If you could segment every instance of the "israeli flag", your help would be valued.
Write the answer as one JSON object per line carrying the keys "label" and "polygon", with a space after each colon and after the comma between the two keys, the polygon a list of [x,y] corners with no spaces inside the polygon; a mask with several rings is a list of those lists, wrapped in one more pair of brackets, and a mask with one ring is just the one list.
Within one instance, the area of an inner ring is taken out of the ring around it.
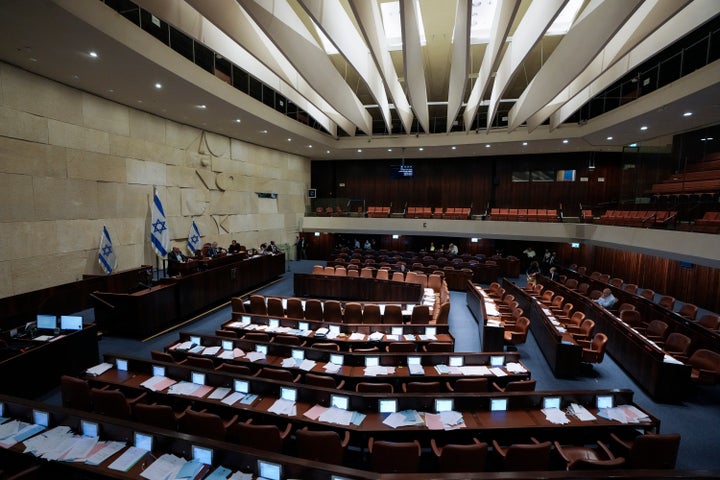
{"label": "israeli flag", "polygon": [[151,243],[157,255],[161,257],[166,257],[169,249],[169,234],[166,217],[160,200],[156,190],[151,208]]}
{"label": "israeli flag", "polygon": [[188,241],[187,246],[189,251],[194,257],[196,251],[201,249],[201,234],[194,220],[193,219],[188,236]]}
{"label": "israeli flag", "polygon": [[104,226],[99,245],[98,261],[103,270],[108,274],[112,273],[117,264],[117,259],[112,245],[112,241],[106,226]]}

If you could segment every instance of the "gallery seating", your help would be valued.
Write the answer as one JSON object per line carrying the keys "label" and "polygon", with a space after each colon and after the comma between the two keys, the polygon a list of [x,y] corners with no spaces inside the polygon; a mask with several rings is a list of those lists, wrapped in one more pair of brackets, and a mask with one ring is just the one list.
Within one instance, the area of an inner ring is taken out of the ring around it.
{"label": "gallery seating", "polygon": [[720,382],[720,354],[711,350],[703,349],[697,349],[686,362],[692,367],[691,376],[691,380],[697,384],[712,385]]}

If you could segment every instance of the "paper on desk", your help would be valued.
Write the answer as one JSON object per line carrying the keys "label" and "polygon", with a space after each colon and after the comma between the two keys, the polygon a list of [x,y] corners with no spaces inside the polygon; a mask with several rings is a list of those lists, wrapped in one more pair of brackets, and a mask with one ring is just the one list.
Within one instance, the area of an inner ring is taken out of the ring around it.
{"label": "paper on desk", "polygon": [[195,459],[187,461],[181,460],[183,463],[181,467],[179,472],[175,475],[175,479],[195,479],[201,471],[209,469],[209,467],[207,467],[202,463]]}
{"label": "paper on desk", "polygon": [[361,426],[362,423],[366,416],[365,414],[359,412],[353,411],[352,414],[351,422],[352,424],[357,426]]}
{"label": "paper on desk", "polygon": [[545,415],[547,420],[554,424],[566,424],[571,422],[567,417],[564,411],[558,408],[544,408],[541,410]]}
{"label": "paper on desk", "polygon": [[319,405],[315,405],[302,414],[311,420],[316,420],[329,408]]}
{"label": "paper on desk", "polygon": [[466,366],[468,365],[459,367],[461,373],[464,375],[482,376],[492,374],[489,368],[485,366]]}
{"label": "paper on desk", "polygon": [[268,408],[268,412],[277,414],[281,415],[296,416],[296,407],[295,402],[290,400],[286,400],[281,398],[276,400],[271,407]]}
{"label": "paper on desk", "polygon": [[99,439],[98,437],[78,437],[75,443],[72,447],[61,459],[67,461],[84,461],[97,446]]}
{"label": "paper on desk", "polygon": [[202,355],[206,355],[211,356],[217,355],[221,348],[221,346],[210,346],[212,347],[207,347],[203,350]]}
{"label": "paper on desk", "polygon": [[[382,341],[385,335],[381,332],[374,332],[368,336],[368,340],[373,341]],[[362,339],[364,338],[363,334],[358,334],[362,336],[357,339],[363,340]],[[355,335],[355,333],[353,333],[350,338],[350,340],[353,340],[353,335]]]}
{"label": "paper on desk", "polygon": [[176,478],[181,469],[186,462],[184,459],[171,454],[164,454],[143,470],[143,472],[139,475],[149,480],[160,480]]}
{"label": "paper on desk", "polygon": [[226,387],[218,387],[214,389],[214,391],[207,397],[210,399],[215,399],[220,400],[226,397],[230,392],[230,388]]}
{"label": "paper on desk", "polygon": [[350,341],[361,341],[365,339],[365,334],[358,332],[354,332],[350,335],[349,340]]}
{"label": "paper on desk", "polygon": [[197,354],[202,352],[203,351],[205,347],[202,346],[202,345],[198,345],[194,347],[193,347],[188,350],[189,353]]}
{"label": "paper on desk", "polygon": [[506,375],[508,374],[499,367],[492,367],[491,369],[490,367],[490,372],[494,375],[498,377],[508,376]]}
{"label": "paper on desk", "polygon": [[418,337],[421,341],[433,341],[437,340],[437,337],[434,335],[419,334]]}
{"label": "paper on desk", "polygon": [[[249,473],[244,473],[239,471],[237,472],[236,472],[229,478],[226,480],[253,480],[254,476],[253,474]],[[259,477],[258,476],[258,480],[261,478]]]}
{"label": "paper on desk", "polygon": [[511,362],[507,363],[506,368],[509,372],[514,373],[524,373],[528,371],[522,366],[522,364],[514,362]]}
{"label": "paper on desk", "polygon": [[574,403],[572,403],[570,407],[571,412],[573,413],[578,420],[583,421],[591,421],[596,419],[595,416],[590,413],[584,406]]}
{"label": "paper on desk", "polygon": [[170,348],[170,349],[183,350],[188,350],[194,346],[194,344],[190,341],[186,341],[177,344],[171,347]]}
{"label": "paper on desk", "polygon": [[443,364],[439,364],[435,365],[435,367],[436,371],[440,374],[449,374],[450,372],[450,370],[448,366]]}
{"label": "paper on desk", "polygon": [[415,335],[411,334],[405,334],[403,336],[406,341],[415,341],[416,339]]}
{"label": "paper on desk", "polygon": [[86,372],[88,375],[95,376],[100,375],[110,369],[113,368],[113,365],[109,363],[104,362],[87,369]]}
{"label": "paper on desk", "polygon": [[399,336],[395,334],[388,334],[386,335],[385,336],[387,341],[397,341],[399,340]]}
{"label": "paper on desk", "polygon": [[342,365],[337,365],[329,362],[325,364],[323,368],[325,369],[327,373],[337,373],[341,371],[342,367]]}
{"label": "paper on desk", "polygon": [[232,405],[243,398],[246,395],[240,392],[234,392],[223,399],[221,402],[228,405]]}
{"label": "paper on desk", "polygon": [[319,420],[324,422],[329,423],[337,424],[346,426],[350,424],[353,415],[351,411],[344,410],[334,407],[330,407],[324,412],[319,416]]}
{"label": "paper on desk", "polygon": [[175,395],[186,395],[190,396],[195,394],[195,392],[199,389],[199,385],[189,382],[185,381],[181,381],[171,386],[170,386],[167,393]]}
{"label": "paper on desk", "polygon": [[117,441],[111,441],[107,442],[99,442],[94,450],[90,453],[85,461],[86,464],[96,466],[101,464],[110,457],[125,447],[125,443]]}
{"label": "paper on desk", "polygon": [[247,353],[245,359],[246,357],[249,361],[254,362],[260,360],[264,360],[266,357],[265,353],[254,351]]}
{"label": "paper on desk", "polygon": [[632,405],[619,405],[619,406],[600,410],[597,415],[626,424],[631,423],[641,423],[649,420],[649,416],[634,406]]}
{"label": "paper on desk", "polygon": [[50,460],[54,460],[58,458],[72,447],[72,443],[68,444],[67,439],[73,440],[73,434],[68,426],[58,426],[28,439],[25,443],[25,452],[39,457],[47,454],[59,448],[63,451],[55,452],[47,458]]}
{"label": "paper on desk", "polygon": [[287,358],[284,358],[281,363],[282,368],[293,368],[297,366],[296,359],[291,357]]}
{"label": "paper on desk", "polygon": [[160,391],[165,389],[177,383],[177,381],[173,379],[163,376],[153,376],[140,385],[153,391]]}
{"label": "paper on desk", "polygon": [[412,375],[423,375],[424,373],[424,367],[420,364],[410,364],[408,365],[409,373]]}
{"label": "paper on desk", "polygon": [[223,466],[219,466],[211,473],[204,480],[226,480],[228,476],[232,471]]}
{"label": "paper on desk", "polygon": [[114,470],[123,471],[127,472],[131,468],[147,453],[147,450],[141,449],[134,446],[131,446],[106,468]]}
{"label": "paper on desk", "polygon": [[406,410],[392,413],[382,422],[392,428],[396,428],[406,426],[419,426],[424,425],[424,421],[417,411],[413,410]]}
{"label": "paper on desk", "polygon": [[316,364],[316,362],[312,360],[306,359],[304,359],[299,366],[300,369],[304,371],[309,371],[313,369]]}

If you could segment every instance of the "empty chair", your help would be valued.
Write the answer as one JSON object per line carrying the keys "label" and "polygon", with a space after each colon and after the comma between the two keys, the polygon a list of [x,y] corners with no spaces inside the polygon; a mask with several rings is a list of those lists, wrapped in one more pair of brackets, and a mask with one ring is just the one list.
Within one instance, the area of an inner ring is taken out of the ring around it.
{"label": "empty chair", "polygon": [[83,379],[67,375],[61,375],[60,382],[62,403],[64,407],[87,411],[92,411],[91,390],[88,381]]}
{"label": "empty chair", "polygon": [[482,393],[488,391],[488,378],[461,378],[456,380],[452,385],[448,381],[446,384],[448,391],[472,393]]}
{"label": "empty chair", "polygon": [[663,295],[658,302],[659,305],[669,310],[673,310],[676,302],[675,298],[671,296],[665,295]]}
{"label": "empty chair", "polygon": [[334,276],[335,274],[335,270],[334,266],[325,266],[323,270],[323,274],[327,276]]}
{"label": "empty chair", "polygon": [[581,295],[587,295],[590,285],[587,283],[583,282],[578,285],[577,290]]}
{"label": "empty chair", "polygon": [[272,339],[273,343],[296,346],[304,346],[305,342],[302,338],[295,335],[283,334],[278,334]]}
{"label": "empty chair", "polygon": [[667,323],[663,321],[659,320],[652,320],[648,325],[643,334],[649,339],[655,341],[664,341],[669,327]]}
{"label": "empty chair", "polygon": [[473,443],[469,444],[448,444],[443,446],[439,446],[434,438],[431,441],[431,447],[438,461],[440,472],[477,472],[485,470],[488,448],[488,444],[473,437]]}
{"label": "empty chair", "polygon": [[229,430],[229,440],[240,445],[273,452],[282,452],[285,441],[288,437],[291,431],[291,424],[289,424],[282,430],[276,425],[270,425],[254,424],[252,419],[246,420],[248,421],[235,423]]}
{"label": "empty chair", "polygon": [[611,278],[608,283],[613,286],[619,288],[621,288],[624,282],[622,279],[618,278]]}
{"label": "empty chair", "polygon": [[402,307],[399,305],[390,304],[385,306],[382,318],[382,323],[389,324],[403,324],[403,318]]}
{"label": "empty chair", "polygon": [[440,306],[437,311],[437,315],[434,320],[434,324],[448,324],[449,318],[449,314],[451,305],[449,301],[444,301]]}
{"label": "empty chair", "polygon": [[568,330],[576,340],[581,339],[587,339],[592,336],[595,323],[592,319],[585,318],[582,322],[580,326],[576,328],[568,328]]}
{"label": "empty chair", "polygon": [[617,310],[621,313],[627,310],[636,310],[636,306],[630,303],[625,302],[620,304]]}
{"label": "empty chair", "polygon": [[184,412],[176,413],[170,405],[162,404],[158,404],[136,403],[133,408],[133,413],[136,420],[141,423],[171,430],[178,430],[178,420],[184,416]]}
{"label": "empty chair", "polygon": [[638,469],[674,469],[680,442],[680,435],[672,433],[670,434],[642,434],[630,439],[623,438],[612,432],[613,447],[626,459],[627,467]]}
{"label": "empty chair", "polygon": [[237,374],[242,375],[251,375],[252,373],[251,369],[245,365],[239,365],[225,362],[221,362],[215,369],[217,371],[231,373],[237,375]]}
{"label": "empty chair", "polygon": [[511,345],[516,345],[520,344],[525,343],[530,323],[529,319],[523,316],[518,319],[515,324],[509,328],[506,328],[504,334],[504,343]]}
{"label": "empty chair", "polygon": [[548,441],[540,443],[536,440],[531,444],[514,444],[507,447],[503,447],[498,444],[496,440],[493,440],[493,450],[499,458],[504,471],[540,471],[548,469],[552,444]]}
{"label": "empty chair", "polygon": [[346,267],[342,266],[336,266],[335,269],[335,276],[346,277],[347,275],[347,271]]}
{"label": "empty chair", "polygon": [[203,357],[192,355],[190,355],[186,358],[185,365],[197,368],[208,369],[214,369],[215,367],[212,359],[207,357]]}
{"label": "empty chair", "polygon": [[409,341],[396,341],[389,343],[386,347],[386,352],[415,352],[416,348],[415,342]]}
{"label": "empty chair", "polygon": [[336,431],[315,431],[304,427],[295,433],[297,450],[297,456],[303,458],[310,460],[342,466],[346,449],[350,439],[350,433],[346,430],[342,438]]}
{"label": "empty chair", "polygon": [[264,296],[255,294],[250,296],[250,311],[252,314],[263,315],[267,315],[267,308],[266,301]]}
{"label": "empty chair", "polygon": [[382,323],[381,311],[379,305],[370,303],[371,304],[365,304],[363,310],[362,323],[371,324],[378,324]]}
{"label": "empty chair", "polygon": [[649,289],[642,289],[639,295],[651,301],[654,301],[655,292],[653,290]]}
{"label": "empty chair", "polygon": [[495,391],[502,392],[516,392],[531,391],[535,391],[536,385],[536,380],[532,379],[533,380],[521,380],[508,382],[506,386],[502,387],[494,383],[493,382],[493,387]]}
{"label": "empty chair", "polygon": [[428,288],[432,288],[436,293],[440,293],[439,292],[442,287],[442,279],[441,275],[433,273],[428,276]]}
{"label": "empty chair", "polygon": [[697,315],[698,309],[696,305],[689,303],[684,303],[678,311],[679,315],[692,320],[695,320]]}
{"label": "empty chair", "polygon": [[700,317],[700,319],[696,322],[700,325],[711,330],[718,330],[720,327],[720,315],[711,314],[707,313]]}
{"label": "empty chair", "polygon": [[372,267],[363,267],[360,272],[360,277],[363,278],[373,278],[374,276],[373,274],[375,269]]}
{"label": "empty chair", "polygon": [[321,275],[324,274],[324,266],[320,265],[313,265],[311,274]]}
{"label": "empty chair", "polygon": [[360,353],[375,353],[380,351],[378,347],[374,346],[372,347],[352,348],[351,346],[350,350],[351,352]]}
{"label": "empty chair", "polygon": [[345,304],[343,316],[343,322],[351,324],[358,324],[362,323],[362,304],[355,302],[349,302]]}
{"label": "empty chair", "polygon": [[359,393],[394,393],[394,388],[392,384],[388,383],[362,382],[358,382],[355,389]]}
{"label": "empty chair", "polygon": [[343,323],[343,317],[341,305],[339,301],[335,300],[326,300],[324,303],[324,318],[326,322]]}
{"label": "empty chair", "polygon": [[276,297],[269,297],[267,300],[267,314],[271,316],[284,317],[285,315],[285,310],[281,299]]}
{"label": "empty chair", "polygon": [[152,360],[165,362],[168,363],[179,363],[175,359],[170,353],[157,350],[151,350],[150,352]]}
{"label": "empty chair", "polygon": [[587,271],[587,267],[583,266],[579,266],[578,268],[577,266],[577,273],[581,275],[585,275],[586,271]]}
{"label": "empty chair", "polygon": [[690,357],[686,363],[691,366],[691,380],[696,383],[706,385],[713,385],[720,381],[720,353],[715,352],[707,349],[697,349]]}
{"label": "empty chair", "polygon": [[403,282],[405,281],[405,276],[403,272],[399,271],[395,271],[392,276],[391,279],[392,281]]}
{"label": "empty chair", "polygon": [[258,370],[255,374],[256,377],[288,382],[290,383],[299,381],[301,377],[299,373],[295,378],[289,370],[279,368],[267,367],[263,367],[262,369]]}
{"label": "empty chair", "polygon": [[417,305],[412,309],[411,320],[411,324],[427,324],[430,322],[430,318],[429,307],[426,305]]}
{"label": "empty chair", "polygon": [[578,280],[573,278],[569,278],[565,281],[565,285],[568,289],[572,290],[576,290],[578,288],[578,284],[579,284]]}
{"label": "empty chair", "polygon": [[323,311],[322,302],[318,299],[308,299],[305,303],[305,318],[309,320],[321,321],[323,318]]}
{"label": "empty chair", "polygon": [[270,335],[265,332],[246,332],[241,338],[246,340],[250,340],[258,342],[270,342]]}
{"label": "empty chair", "polygon": [[331,342],[318,342],[312,344],[312,347],[318,349],[328,350],[333,351],[340,351],[340,347],[339,344]]}
{"label": "empty chair", "polygon": [[309,373],[309,372],[305,374],[303,381],[304,385],[311,385],[326,388],[335,389],[339,390],[343,388],[345,383],[342,379],[339,384],[336,381],[332,376],[319,374]]}
{"label": "empty chair", "polygon": [[590,341],[585,341],[579,340],[578,342],[583,348],[581,355],[581,361],[588,363],[599,363],[603,362],[606,345],[608,338],[604,333],[596,333]]}
{"label": "empty chair", "polygon": [[624,310],[620,312],[620,319],[624,322],[632,327],[644,327],[644,323],[641,314],[636,310]]}
{"label": "empty chair", "polygon": [[427,352],[450,352],[454,351],[454,346],[452,342],[429,342],[423,346],[423,350]]}
{"label": "empty chair", "polygon": [[300,319],[304,318],[304,310],[302,302],[299,298],[292,297],[287,299],[286,304],[286,316],[289,318],[293,318]]}
{"label": "empty chair", "polygon": [[389,273],[387,269],[381,268],[379,269],[378,269],[376,273],[375,278],[379,280],[389,280]]}
{"label": "empty chair", "polygon": [[368,443],[368,450],[370,454],[370,466],[373,471],[387,473],[412,473],[417,471],[421,454],[421,447],[419,441],[405,442],[376,441],[371,436]]}
{"label": "empty chair", "polygon": [[564,446],[555,441],[555,449],[560,457],[566,462],[566,469],[570,471],[577,470],[592,470],[620,468],[625,462],[624,457],[615,457],[608,446],[598,440],[598,447],[596,448],[585,446]]}
{"label": "empty chair", "polygon": [[408,382],[402,384],[402,388],[403,392],[408,393],[439,393],[441,390],[439,382],[435,381],[428,382]]}
{"label": "empty chair", "polygon": [[621,288],[625,291],[631,294],[636,294],[638,289],[638,286],[635,284],[623,284],[625,285]]}
{"label": "empty chair", "polygon": [[610,281],[610,275],[608,274],[600,274],[599,278],[598,276],[597,279],[599,281],[605,283],[609,283]]}
{"label": "empty chair", "polygon": [[238,336],[237,332],[230,330],[220,329],[216,329],[215,331],[215,335],[218,336],[230,338],[238,338]]}
{"label": "empty chair", "polygon": [[[350,277],[356,278],[359,277],[359,270],[356,268],[348,268],[347,272],[347,276]],[[353,267],[353,265],[350,266]]]}
{"label": "empty chair", "polygon": [[672,356],[682,357],[687,355],[689,351],[691,343],[691,339],[683,334],[676,332],[672,332],[667,337],[662,347],[665,352],[666,353]]}
{"label": "empty chair", "polygon": [[132,406],[147,396],[144,392],[135,398],[129,399],[119,390],[91,388],[91,399],[96,413],[117,418],[128,420],[132,419]]}
{"label": "empty chair", "polygon": [[602,292],[599,290],[593,290],[589,293],[588,297],[592,300],[596,300],[598,299],[602,296]]}
{"label": "empty chair", "polygon": [[567,319],[562,322],[566,324],[566,326],[572,326],[579,327],[584,319],[585,319],[585,315],[584,313],[580,311],[576,311]]}

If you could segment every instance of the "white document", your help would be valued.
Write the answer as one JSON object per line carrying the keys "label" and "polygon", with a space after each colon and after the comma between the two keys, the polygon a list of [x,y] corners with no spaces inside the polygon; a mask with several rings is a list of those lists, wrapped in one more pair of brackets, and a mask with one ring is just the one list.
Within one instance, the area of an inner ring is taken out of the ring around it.
{"label": "white document", "polygon": [[312,360],[306,359],[304,359],[299,366],[300,369],[304,371],[309,371],[313,369],[316,364],[316,362]]}
{"label": "white document", "polygon": [[541,410],[545,415],[548,421],[554,424],[566,424],[571,422],[567,417],[564,411],[563,411],[558,408],[545,408]]}
{"label": "white document", "polygon": [[207,347],[203,350],[202,355],[215,356],[220,351],[221,347],[222,346],[214,346],[210,347]]}
{"label": "white document", "polygon": [[120,450],[125,447],[125,443],[116,441],[111,441],[107,442],[101,442],[102,448],[86,459],[84,463],[95,466],[102,464],[106,460]]}
{"label": "white document", "polygon": [[217,399],[219,400],[225,398],[225,396],[229,394],[230,392],[230,388],[224,387],[218,387],[213,390],[213,392],[207,397],[210,399]]}
{"label": "white document", "polygon": [[492,367],[491,369],[490,367],[490,372],[494,375],[498,377],[508,376],[507,375],[507,373],[499,367]]}
{"label": "white document", "polygon": [[267,357],[264,353],[253,351],[254,352],[249,352],[246,354],[246,358],[252,362],[254,362],[259,360],[263,360]]}
{"label": "white document", "polygon": [[408,365],[409,373],[412,375],[423,375],[424,373],[424,369],[423,365],[419,364],[410,364]]}
{"label": "white document", "polygon": [[234,392],[223,399],[221,402],[228,405],[232,405],[241,400],[241,399],[246,395],[240,392]]}
{"label": "white document", "polygon": [[323,368],[325,369],[327,373],[337,373],[341,371],[342,367],[342,365],[337,365],[329,362],[325,364]]}
{"label": "white document", "polygon": [[130,469],[147,453],[147,450],[142,449],[132,446],[130,446],[127,450],[108,466],[109,469],[127,472]]}
{"label": "white document", "polygon": [[95,376],[100,375],[110,369],[113,368],[113,365],[109,363],[101,363],[86,370],[87,375]]}
{"label": "white document", "polygon": [[274,403],[269,409],[268,407],[268,412],[277,414],[281,415],[296,416],[296,406],[294,401],[282,399],[277,399]]}
{"label": "white document", "polygon": [[575,403],[571,403],[570,409],[578,420],[585,421],[591,421],[597,418],[589,412],[584,406]]}
{"label": "white document", "polygon": [[466,365],[464,366],[458,367],[463,375],[481,376],[490,375],[491,373],[490,369],[486,366],[473,366]]}
{"label": "white document", "polygon": [[174,479],[186,462],[184,459],[171,454],[163,454],[163,455],[146,468],[140,475],[149,480],[157,480]]}

